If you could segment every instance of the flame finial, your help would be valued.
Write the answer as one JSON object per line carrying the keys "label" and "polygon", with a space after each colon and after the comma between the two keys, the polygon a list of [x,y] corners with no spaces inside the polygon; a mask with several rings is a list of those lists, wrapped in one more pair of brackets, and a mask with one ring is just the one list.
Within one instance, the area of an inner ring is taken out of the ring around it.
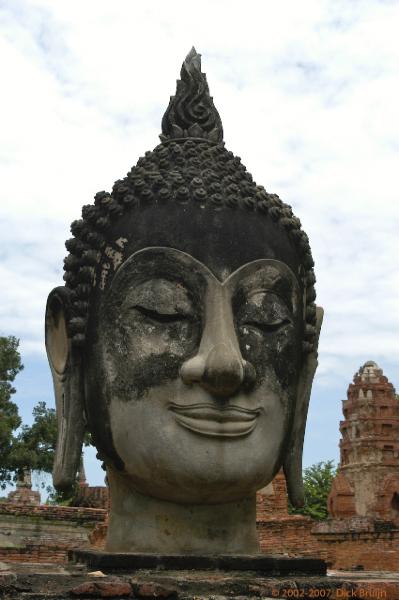
{"label": "flame finial", "polygon": [[193,47],[188,54],[182,66],[180,75],[181,79],[177,81],[176,95],[171,97],[168,107],[162,120],[162,133],[160,137],[161,141],[185,138],[202,138],[214,142],[223,142],[223,129],[221,120],[210,95],[205,73],[201,72],[201,56]]}

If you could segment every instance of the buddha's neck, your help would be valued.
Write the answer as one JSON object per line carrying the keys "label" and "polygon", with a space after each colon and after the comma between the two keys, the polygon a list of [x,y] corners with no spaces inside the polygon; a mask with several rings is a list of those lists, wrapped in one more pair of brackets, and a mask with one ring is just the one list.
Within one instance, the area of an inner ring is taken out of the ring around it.
{"label": "buddha's neck", "polygon": [[173,554],[229,554],[233,553],[242,554],[258,553],[259,548],[256,530],[256,502],[255,495],[235,502],[211,505],[184,505],[145,496],[133,490],[123,477],[110,469],[108,473],[111,505],[106,546],[106,550],[112,552],[137,552]]}

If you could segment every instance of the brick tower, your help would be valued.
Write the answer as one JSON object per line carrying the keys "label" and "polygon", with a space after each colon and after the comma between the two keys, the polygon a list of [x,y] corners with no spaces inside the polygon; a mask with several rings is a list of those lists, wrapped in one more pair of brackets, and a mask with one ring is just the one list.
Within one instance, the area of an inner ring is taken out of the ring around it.
{"label": "brick tower", "polygon": [[31,472],[30,469],[25,469],[19,478],[16,484],[16,490],[12,491],[8,494],[7,501],[14,504],[39,505],[41,500],[40,494],[38,491],[32,490]]}
{"label": "brick tower", "polygon": [[344,420],[340,422],[340,430],[342,437],[340,441],[340,460],[339,473],[333,483],[328,503],[331,516],[337,518],[356,516],[369,517],[380,520],[389,521],[399,525],[399,401],[395,394],[395,389],[375,362],[367,361],[354,376],[353,383],[348,386],[347,400],[343,401]]}

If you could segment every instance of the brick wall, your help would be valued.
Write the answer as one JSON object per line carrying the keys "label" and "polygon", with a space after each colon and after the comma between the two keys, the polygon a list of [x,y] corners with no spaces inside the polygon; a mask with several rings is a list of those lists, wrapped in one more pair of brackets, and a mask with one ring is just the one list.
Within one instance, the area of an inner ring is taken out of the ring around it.
{"label": "brick wall", "polygon": [[328,563],[335,569],[341,569],[345,570],[359,568],[366,570],[399,571],[399,529],[391,523],[384,521],[378,521],[365,517],[354,517],[350,519],[331,519],[315,524],[312,529],[312,535],[325,555]]}
{"label": "brick wall", "polygon": [[90,535],[96,526],[104,522],[108,511],[101,509],[76,507],[25,505],[21,505],[10,503],[0,503],[0,560],[28,562],[43,562],[62,563],[67,561],[67,553],[70,548],[90,546]]}
{"label": "brick wall", "polygon": [[291,556],[311,556],[324,558],[324,551],[317,539],[312,533],[312,529],[314,522],[311,518],[299,515],[288,515],[285,517],[257,521],[257,528],[261,551],[270,554],[285,554]]}
{"label": "brick wall", "polygon": [[103,486],[81,486],[74,502],[74,506],[84,507],[99,508],[109,510],[109,492],[107,487]]}
{"label": "brick wall", "polygon": [[0,561],[42,563],[51,563],[58,564],[67,562],[68,558],[68,548],[43,545],[28,545],[22,548],[0,548]]}
{"label": "brick wall", "polygon": [[0,515],[5,514],[17,516],[33,517],[34,516],[50,520],[70,521],[91,522],[104,521],[107,511],[103,509],[95,508],[72,507],[49,505],[26,505],[2,502],[0,504]]}
{"label": "brick wall", "polygon": [[256,493],[256,508],[257,520],[260,521],[271,518],[275,519],[288,516],[288,510],[287,487],[285,477],[282,470],[280,470],[271,483],[267,486]]}
{"label": "brick wall", "polygon": [[270,554],[285,554],[289,556],[312,556],[326,560],[328,567],[335,570],[350,570],[355,569],[389,571],[399,571],[399,530],[391,523],[364,518],[342,519],[331,519],[327,521],[315,522],[311,518],[298,515],[291,515],[274,519],[265,519],[257,522],[257,528],[262,552]]}
{"label": "brick wall", "polygon": [[317,536],[320,544],[323,550],[323,554],[329,565],[334,569],[348,570],[357,569],[379,571],[399,571],[399,530],[395,535],[378,533],[370,534],[359,534],[354,538],[352,534],[343,534],[340,536],[333,536],[329,537]]}

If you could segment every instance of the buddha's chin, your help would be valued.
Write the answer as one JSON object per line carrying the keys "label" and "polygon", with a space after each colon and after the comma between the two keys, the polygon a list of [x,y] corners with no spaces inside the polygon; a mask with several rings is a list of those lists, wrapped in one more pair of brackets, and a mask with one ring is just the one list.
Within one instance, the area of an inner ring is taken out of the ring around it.
{"label": "buddha's chin", "polygon": [[[175,422],[174,427],[175,434],[160,444],[155,439],[152,446],[144,448],[134,444],[120,454],[125,464],[124,478],[136,492],[156,498],[178,503],[203,504],[216,504],[236,501],[250,496],[271,481],[277,468],[276,455],[280,455],[269,435],[269,444],[262,434],[263,427],[256,427],[245,435],[230,435],[232,424],[227,424],[229,435],[218,435],[209,435],[209,430],[193,431]],[[211,426],[206,422],[206,428]]]}
{"label": "buddha's chin", "polygon": [[272,478],[272,471],[268,474],[262,469],[248,471],[245,478],[240,471],[232,465],[221,465],[216,469],[219,474],[218,479],[207,478],[208,471],[205,467],[201,470],[201,465],[191,465],[191,473],[180,471],[178,482],[169,480],[163,473],[163,479],[143,479],[135,473],[125,473],[126,480],[133,490],[143,495],[180,504],[191,504],[195,505],[228,503],[242,500],[255,494],[257,490],[265,486]]}

